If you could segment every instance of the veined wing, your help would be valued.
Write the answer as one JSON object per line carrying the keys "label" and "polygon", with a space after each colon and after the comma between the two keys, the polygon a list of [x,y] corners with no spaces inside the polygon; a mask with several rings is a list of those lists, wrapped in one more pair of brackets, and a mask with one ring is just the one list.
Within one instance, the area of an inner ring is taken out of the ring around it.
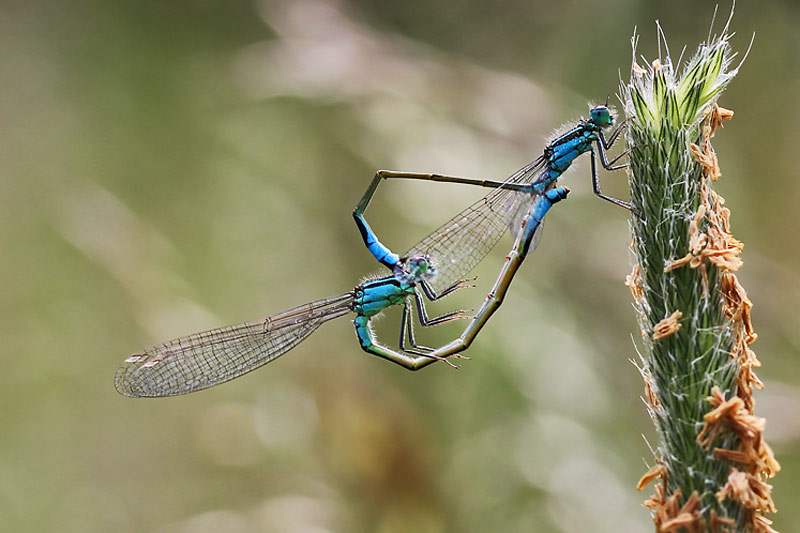
{"label": "veined wing", "polygon": [[[522,218],[535,198],[529,193],[500,188],[496,188],[451,219],[411,248],[405,255],[407,257],[419,254],[427,254],[436,270],[436,274],[430,284],[436,292],[440,292],[462,279],[479,264],[499,240],[507,228],[512,228],[512,234],[515,238]],[[505,183],[522,184],[531,183],[539,174],[547,160],[541,156],[509,177]]]}
{"label": "veined wing", "polygon": [[117,391],[126,396],[139,397],[157,397],[177,395],[204,389],[243,375],[275,359],[297,345],[326,321],[349,313],[354,296],[352,292],[342,295],[312,302],[283,312],[259,321],[241,323],[183,337],[154,346],[127,358],[116,371],[115,384]]}

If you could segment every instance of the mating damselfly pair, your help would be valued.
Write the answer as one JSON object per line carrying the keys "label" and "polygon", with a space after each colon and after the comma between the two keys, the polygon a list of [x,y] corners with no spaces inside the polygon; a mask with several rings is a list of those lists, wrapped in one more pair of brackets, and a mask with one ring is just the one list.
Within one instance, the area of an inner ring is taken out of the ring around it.
{"label": "mating damselfly pair", "polygon": [[[590,152],[593,189],[597,196],[622,207],[630,208],[626,202],[604,195],[600,190],[596,158],[606,170],[618,170],[626,165],[614,165],[627,151],[610,160],[605,153],[616,141],[625,126],[624,121],[606,138],[603,131],[614,125],[614,118],[606,104],[591,107],[590,117],[554,139],[545,148],[542,155],[501,182],[454,176],[388,171],[378,171],[352,214],[366,247],[380,263],[391,270],[391,274],[361,283],[347,293],[305,304],[258,321],[241,323],[183,337],[154,346],[125,359],[116,374],[115,387],[121,394],[137,397],[155,397],[177,395],[204,389],[231,380],[274,360],[300,343],[323,323],[353,312],[356,334],[362,350],[414,370],[441,360],[453,366],[448,357],[460,357],[500,305],[514,276],[527,255],[538,244],[544,217],[551,206],[567,197],[568,189],[556,186],[557,181],[579,155]],[[411,179],[475,185],[492,189],[489,193],[438,228],[401,256],[381,243],[364,218],[364,214],[380,183],[386,179]],[[489,294],[473,317],[461,309],[431,319],[426,313],[425,300],[436,301],[472,283],[465,277],[493,248],[508,227],[512,232],[514,243]],[[415,310],[420,326],[431,326],[462,318],[470,319],[459,338],[435,349],[417,344],[413,328]],[[398,348],[392,348],[380,343],[370,326],[371,319],[392,305],[402,306]]]}

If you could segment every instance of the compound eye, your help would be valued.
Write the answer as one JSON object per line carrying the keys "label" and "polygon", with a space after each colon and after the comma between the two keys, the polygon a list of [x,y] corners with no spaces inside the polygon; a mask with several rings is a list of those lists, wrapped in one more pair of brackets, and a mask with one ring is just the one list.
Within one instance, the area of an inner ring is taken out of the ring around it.
{"label": "compound eye", "polygon": [[421,254],[409,258],[407,262],[407,270],[413,272],[417,275],[429,277],[435,274],[435,270],[428,255]]}
{"label": "compound eye", "polygon": [[592,108],[590,112],[591,117],[594,122],[602,126],[610,124],[613,122],[609,109],[604,105],[600,105]]}
{"label": "compound eye", "polygon": [[427,256],[423,255],[417,255],[409,258],[409,264],[415,266],[425,266],[429,264],[429,260]]}

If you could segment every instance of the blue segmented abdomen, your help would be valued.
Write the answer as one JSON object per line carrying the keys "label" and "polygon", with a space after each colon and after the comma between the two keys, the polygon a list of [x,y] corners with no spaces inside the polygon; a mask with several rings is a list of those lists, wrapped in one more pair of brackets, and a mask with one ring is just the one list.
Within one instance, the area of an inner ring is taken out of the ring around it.
{"label": "blue segmented abdomen", "polygon": [[568,190],[562,187],[558,187],[547,191],[537,199],[533,207],[530,215],[531,221],[525,225],[526,232],[523,237],[524,245],[521,252],[524,257],[528,252],[532,244],[535,246],[534,239],[536,233],[540,231],[543,219],[553,204],[558,202],[567,197]]}
{"label": "blue segmented abdomen", "polygon": [[390,278],[363,283],[355,292],[354,311],[360,316],[367,317],[372,317],[388,307],[402,303],[408,295],[413,292],[413,287]]}
{"label": "blue segmented abdomen", "polygon": [[353,321],[356,330],[356,334],[362,349],[367,349],[373,345],[369,328],[369,322],[370,318],[367,316],[359,314]]}
{"label": "blue segmented abdomen", "polygon": [[374,232],[366,221],[362,215],[354,213],[354,217],[356,224],[369,251],[379,262],[391,269],[399,262],[399,256],[391,251],[387,246],[380,242]]}

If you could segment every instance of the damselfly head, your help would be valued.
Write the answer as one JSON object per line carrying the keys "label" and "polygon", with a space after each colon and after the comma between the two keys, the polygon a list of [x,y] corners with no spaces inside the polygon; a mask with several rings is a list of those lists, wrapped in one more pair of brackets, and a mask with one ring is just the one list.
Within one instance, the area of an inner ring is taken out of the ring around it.
{"label": "damselfly head", "polygon": [[590,109],[590,120],[602,128],[613,125],[614,121],[614,118],[607,105],[596,105]]}
{"label": "damselfly head", "polygon": [[407,269],[411,272],[421,276],[424,275],[432,275],[436,273],[429,256],[422,254],[410,257],[407,262]]}
{"label": "damselfly head", "polygon": [[403,273],[404,281],[414,283],[424,278],[432,278],[435,274],[435,269],[429,257],[425,254],[421,254],[410,257],[403,264]]}

